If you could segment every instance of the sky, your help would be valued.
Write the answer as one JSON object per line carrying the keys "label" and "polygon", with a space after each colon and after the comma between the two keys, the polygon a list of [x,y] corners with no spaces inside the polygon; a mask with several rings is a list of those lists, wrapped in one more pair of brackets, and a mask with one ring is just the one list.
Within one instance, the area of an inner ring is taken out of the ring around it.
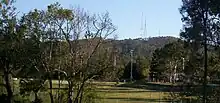
{"label": "sky", "polygon": [[[66,8],[77,7],[83,8],[85,10],[91,13],[101,14],[102,13],[109,12],[111,18],[114,25],[116,25],[117,29],[118,30],[114,33],[118,36],[118,39],[140,38],[140,37],[144,38],[148,37],[165,36],[170,36],[179,37],[179,33],[181,28],[182,28],[181,16],[178,9],[180,8],[181,4],[181,0],[16,0],[15,6],[20,13],[20,14],[27,13],[31,10],[36,9],[34,8],[41,9],[46,9],[47,5],[57,2],[59,2],[62,6]],[[141,27],[144,27],[144,22],[146,19],[146,32],[143,36],[142,30],[141,32]]]}

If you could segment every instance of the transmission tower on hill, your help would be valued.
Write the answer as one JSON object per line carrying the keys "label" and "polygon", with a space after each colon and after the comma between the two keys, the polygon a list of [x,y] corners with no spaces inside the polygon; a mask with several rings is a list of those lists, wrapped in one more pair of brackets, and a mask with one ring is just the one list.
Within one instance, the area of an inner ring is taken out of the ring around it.
{"label": "transmission tower on hill", "polygon": [[[146,25],[147,27],[146,20],[146,15],[145,18],[142,11],[141,24],[141,29],[140,27],[141,33],[140,34],[141,38],[147,38],[147,29]],[[143,19],[144,19],[144,20],[143,21]]]}

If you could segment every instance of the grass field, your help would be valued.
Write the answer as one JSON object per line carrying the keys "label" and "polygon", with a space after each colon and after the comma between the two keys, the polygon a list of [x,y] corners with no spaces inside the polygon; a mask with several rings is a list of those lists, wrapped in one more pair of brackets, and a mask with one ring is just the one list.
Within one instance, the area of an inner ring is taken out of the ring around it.
{"label": "grass field", "polygon": [[166,98],[168,97],[168,93],[166,92],[157,91],[153,90],[140,89],[136,88],[124,87],[117,86],[122,84],[115,85],[115,83],[113,82],[97,82],[93,84],[97,85],[96,86],[96,91],[99,97],[100,98],[95,101],[99,102],[98,101],[102,103],[160,103],[158,102],[163,103],[167,102],[166,101],[165,97]]}
{"label": "grass field", "polygon": [[[170,88],[168,84],[162,84],[152,83],[140,81],[139,82],[131,83],[120,83],[116,84],[115,82],[92,82],[92,88],[93,86],[95,90],[95,94],[97,94],[96,102],[94,103],[168,103],[169,95],[170,97],[170,92],[166,91],[167,88]],[[54,80],[53,83],[53,88],[54,88],[58,88],[58,81]],[[61,85],[61,88],[67,88],[67,84],[64,80]],[[42,95],[45,97],[47,94]],[[55,94],[56,89],[54,91]],[[48,95],[47,98],[49,99]]]}
{"label": "grass field", "polygon": [[[137,87],[134,85],[127,83],[122,83],[116,84],[116,82],[92,82],[92,84],[95,89],[95,91],[97,95],[96,103],[167,103],[167,98],[169,98],[169,92],[157,90],[150,89],[146,88],[142,88],[144,86],[149,86],[150,84],[135,84],[142,87]],[[53,87],[57,88],[57,81],[53,81]],[[64,81],[64,83],[62,83],[61,87],[67,87],[67,85]],[[160,87],[156,87],[157,89],[162,88]],[[156,85],[158,85],[159,84],[154,84]],[[152,86],[155,87],[154,85]]]}

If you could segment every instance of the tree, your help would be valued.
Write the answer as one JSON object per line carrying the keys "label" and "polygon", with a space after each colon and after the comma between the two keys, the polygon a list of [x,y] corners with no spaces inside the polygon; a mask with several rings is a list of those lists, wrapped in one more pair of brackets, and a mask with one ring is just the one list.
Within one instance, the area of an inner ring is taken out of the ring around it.
{"label": "tree", "polygon": [[178,73],[182,73],[183,71],[181,67],[182,67],[182,59],[185,58],[186,54],[184,48],[183,43],[180,39],[179,41],[168,44],[166,44],[163,48],[159,49],[158,50],[157,48],[153,54],[151,65],[151,70],[150,68],[151,73],[151,77],[156,79],[156,82],[159,79],[166,80],[165,78],[169,79],[170,82],[175,82],[176,76],[174,76]]}
{"label": "tree", "polygon": [[118,64],[117,52],[115,52],[117,49],[111,46],[105,47],[106,46],[105,44],[110,42],[106,41],[104,43],[100,45],[100,47],[95,54],[93,58],[94,59],[91,59],[94,64],[94,69],[97,69],[106,68],[108,69],[104,69],[100,75],[98,75],[94,78],[95,80],[104,81],[117,81],[118,77],[117,72],[118,74],[119,69]]}
{"label": "tree", "polygon": [[[38,71],[44,71],[43,73],[37,72],[39,78],[43,80],[41,83],[45,83],[46,80],[48,80],[50,89],[49,93],[51,101],[53,103],[54,99],[52,91],[52,81],[54,72],[58,72],[65,75],[65,78],[68,82],[68,101],[70,102],[74,101],[75,103],[82,102],[84,88],[87,81],[100,74],[107,69],[112,67],[109,61],[111,58],[111,49],[108,49],[109,52],[105,52],[101,55],[101,51],[107,49],[100,45],[105,41],[106,37],[110,35],[116,30],[109,17],[108,13],[101,15],[90,15],[78,8],[74,9],[67,9],[63,8],[57,3],[48,6],[47,10],[35,10],[30,12],[22,17],[24,21],[27,26],[26,34],[26,38],[34,38],[36,44],[40,50],[38,53],[40,59],[38,66],[35,66]],[[73,97],[73,92],[77,93]],[[76,89],[73,91],[74,87]]]}
{"label": "tree", "polygon": [[[51,103],[53,103],[54,102],[52,90],[52,74],[54,69],[54,65],[52,61],[52,60],[54,56],[54,47],[56,43],[54,34],[56,33],[54,29],[55,28],[53,24],[52,23],[53,19],[51,19],[49,13],[43,11],[37,10],[33,10],[35,11],[32,11],[22,17],[24,20],[27,26],[28,26],[26,34],[27,34],[26,38],[34,38],[35,40],[35,42],[40,50],[38,53],[39,55],[40,61],[38,62],[39,64],[36,68],[38,71],[38,79],[42,79],[43,80],[39,86],[41,87],[41,85],[45,83],[46,79],[47,80],[49,81],[50,93],[49,91],[50,99]],[[41,72],[40,74],[40,70],[45,72]]]}
{"label": "tree", "polygon": [[6,3],[6,5],[3,5],[3,8],[0,8],[0,40],[1,38],[0,47],[1,45],[0,54],[1,54],[0,59],[1,71],[3,71],[5,84],[5,87],[7,91],[7,102],[10,103],[13,101],[13,92],[11,88],[11,75],[13,75],[13,72],[19,68],[17,64],[17,61],[21,60],[21,59],[23,55],[19,55],[22,51],[21,45],[23,44],[23,34],[25,27],[22,21],[17,20],[15,13],[15,8],[10,5]]}
{"label": "tree", "polygon": [[[111,22],[110,18],[109,18],[108,14],[91,16],[89,15],[85,12],[79,9],[73,9],[73,10],[61,8],[59,4],[52,4],[54,5],[50,5],[45,13],[43,12],[39,14],[45,14],[46,19],[46,23],[43,22],[44,25],[48,24],[49,25],[46,29],[48,34],[52,33],[52,39],[50,35],[49,34],[49,38],[45,40],[48,41],[50,46],[49,53],[47,56],[49,55],[50,60],[45,63],[49,63],[52,59],[50,55],[52,55],[53,47],[55,43],[53,42],[56,35],[54,34],[53,33],[58,33],[57,35],[61,36],[60,41],[63,41],[67,43],[67,48],[68,52],[65,55],[65,61],[67,62],[64,62],[66,66],[63,70],[67,77],[66,77],[68,82],[69,88],[68,96],[69,102],[72,102],[72,96],[74,86],[77,86],[76,93],[74,100],[75,103],[80,101],[82,100],[78,97],[83,93],[84,84],[85,86],[86,81],[92,78],[96,75],[103,71],[102,69],[107,69],[105,68],[93,70],[90,71],[91,60],[95,55],[95,54],[102,43],[105,39],[105,38],[111,34],[115,31],[115,28]],[[52,64],[51,68],[48,73],[49,73],[50,75],[53,70]],[[77,79],[78,76],[80,76],[80,79]]]}
{"label": "tree", "polygon": [[144,79],[148,77],[149,75],[150,66],[150,62],[148,58],[146,57],[142,57],[138,56],[136,60],[137,64],[138,67],[140,71],[140,75],[141,77],[140,78]]}
{"label": "tree", "polygon": [[0,9],[1,9],[10,4],[14,1],[12,0],[1,0],[0,3]]}
{"label": "tree", "polygon": [[[23,18],[21,19],[17,18],[16,15],[15,8],[11,5],[12,1],[8,4],[3,6],[4,7],[0,9],[1,14],[0,15],[0,32],[1,36],[0,37],[1,41],[0,43],[1,47],[0,52],[1,53],[0,60],[1,70],[4,74],[5,85],[7,92],[7,99],[9,103],[13,102],[13,92],[11,88],[12,87],[11,82],[12,77],[20,77],[19,72],[35,68],[36,65],[37,67],[37,63],[39,60],[39,56],[38,54],[39,50],[38,45],[35,44],[35,39],[30,37],[31,38],[27,38],[26,32],[27,28],[27,26],[25,23]],[[23,74],[23,76],[25,75],[27,74]]]}
{"label": "tree", "polygon": [[[162,61],[160,57],[161,57],[161,49],[156,49],[152,56],[152,58],[150,68],[150,74],[152,81],[158,81],[160,77],[159,77],[162,73],[163,71],[164,73],[164,68],[162,67],[165,67],[161,65],[164,65],[163,59]],[[154,80],[155,79],[157,80]]]}
{"label": "tree", "polygon": [[[149,62],[149,60],[147,58],[138,56],[134,62],[133,61],[132,68],[132,75],[134,80],[138,80],[145,79],[148,77],[149,71],[149,65],[150,67]],[[129,62],[125,67],[124,72],[121,78],[124,79],[129,79],[131,74],[131,62]]]}
{"label": "tree", "polygon": [[203,101],[204,103],[207,102],[206,93],[207,78],[208,72],[208,58],[207,53],[208,49],[208,45],[219,45],[219,28],[219,9],[219,1],[215,0],[183,0],[183,4],[181,8],[180,7],[180,12],[182,15],[182,19],[184,23],[183,29],[181,35],[184,39],[191,43],[196,44],[198,49],[195,51],[193,52],[199,51],[199,48],[201,48],[201,45],[204,46],[204,63],[203,87]]}

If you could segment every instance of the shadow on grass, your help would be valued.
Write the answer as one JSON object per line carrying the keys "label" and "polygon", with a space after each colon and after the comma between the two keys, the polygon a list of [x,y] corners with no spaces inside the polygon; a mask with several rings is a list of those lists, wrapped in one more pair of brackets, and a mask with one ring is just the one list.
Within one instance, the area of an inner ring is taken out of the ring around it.
{"label": "shadow on grass", "polygon": [[117,90],[113,91],[109,90],[96,90],[96,92],[102,92],[115,93],[145,93],[150,92],[148,93],[156,92],[158,91],[123,91]]}
{"label": "shadow on grass", "polygon": [[113,84],[104,84],[106,83],[100,84],[102,83],[96,84],[94,83],[91,85],[96,86],[107,86],[112,87],[116,85]]}
{"label": "shadow on grass", "polygon": [[160,92],[180,92],[182,91],[182,87],[177,85],[173,85],[163,84],[150,83],[143,81],[135,81],[137,82],[122,84],[117,86],[120,87],[125,87],[136,88],[141,89],[152,90]]}
{"label": "shadow on grass", "polygon": [[110,97],[112,98],[103,98],[101,99],[106,99],[115,100],[126,101],[131,102],[129,101],[142,102],[171,102],[171,101],[160,99],[151,99],[137,98],[114,98]]}
{"label": "shadow on grass", "polygon": [[96,90],[132,90],[128,88],[119,88],[115,87],[117,88],[113,87],[115,88],[96,88]]}
{"label": "shadow on grass", "polygon": [[161,103],[159,102],[164,103],[201,103],[199,101],[186,99],[180,100],[173,100],[169,99],[171,100],[164,99],[160,98],[162,99],[152,99],[148,98],[150,99],[140,98],[116,98],[112,97],[110,98],[100,98],[98,99],[109,100],[116,100],[123,101],[127,101],[129,103],[130,102],[134,103],[132,102],[144,102],[149,103],[147,102],[152,102]]}

